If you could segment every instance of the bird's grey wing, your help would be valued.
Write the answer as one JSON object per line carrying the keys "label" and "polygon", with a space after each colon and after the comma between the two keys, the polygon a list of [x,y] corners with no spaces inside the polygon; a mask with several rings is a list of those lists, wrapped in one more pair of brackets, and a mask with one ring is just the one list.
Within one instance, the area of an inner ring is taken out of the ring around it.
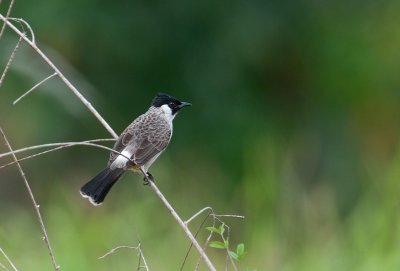
{"label": "bird's grey wing", "polygon": [[[113,149],[121,153],[130,154],[136,165],[142,166],[152,159],[155,155],[164,150],[169,143],[172,131],[170,125],[165,121],[155,121],[147,116],[143,115],[139,117],[130,125],[125,129],[116,142]],[[119,154],[114,152],[111,152],[108,164],[110,165],[118,158]],[[127,159],[121,159],[122,157],[115,163],[120,167],[125,166]]]}
{"label": "bird's grey wing", "polygon": [[172,131],[170,125],[165,121],[161,121],[152,125],[148,125],[144,128],[144,132],[140,134],[137,146],[133,154],[133,159],[138,166],[142,166],[150,161],[158,154],[164,150],[167,146],[170,140]]}
{"label": "bird's grey wing", "polygon": [[[139,125],[143,118],[143,114],[142,116],[140,116],[125,129],[121,134],[115,143],[112,149],[118,152],[121,154],[131,141],[132,141],[135,134],[135,130],[137,130]],[[119,155],[119,154],[115,152],[111,152],[108,164],[112,164]]]}

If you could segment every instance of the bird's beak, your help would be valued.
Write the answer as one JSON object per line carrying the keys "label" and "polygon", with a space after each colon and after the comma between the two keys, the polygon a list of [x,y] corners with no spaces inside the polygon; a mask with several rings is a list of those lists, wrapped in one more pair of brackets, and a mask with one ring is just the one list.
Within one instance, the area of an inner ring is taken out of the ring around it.
{"label": "bird's beak", "polygon": [[186,102],[181,102],[178,107],[181,109],[182,108],[187,106],[191,106],[193,104]]}

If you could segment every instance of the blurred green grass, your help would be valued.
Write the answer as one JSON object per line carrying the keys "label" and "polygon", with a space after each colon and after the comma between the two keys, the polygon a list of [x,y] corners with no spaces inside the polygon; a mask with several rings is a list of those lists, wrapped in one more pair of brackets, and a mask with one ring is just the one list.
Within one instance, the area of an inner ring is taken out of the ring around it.
{"label": "blurred green grass", "polygon": [[[192,107],[178,116],[175,122],[174,137],[168,149],[151,169],[161,189],[183,217],[187,218],[205,206],[212,206],[218,214],[245,214],[246,221],[230,220],[233,244],[244,242],[249,252],[242,266],[262,270],[398,270],[400,266],[399,245],[399,168],[400,104],[399,1],[346,1],[250,1],[188,2],[176,0],[168,2],[121,1],[117,3],[90,0],[66,2],[49,1],[23,2],[16,0],[12,15],[26,19],[34,29],[39,45],[93,104],[118,133],[146,108],[157,91],[164,91],[193,103]],[[149,266],[155,270],[178,270],[189,244],[161,204],[137,175],[129,174],[113,190],[104,205],[95,209],[79,196],[78,188],[104,166],[108,155],[104,151],[85,147],[74,147],[22,163],[40,204],[57,260],[64,270],[135,270],[137,262],[136,251],[121,251],[103,260],[96,259],[117,245],[136,245],[139,237]],[[0,90],[0,124],[7,134],[14,148],[51,142],[83,140],[110,136],[78,101],[58,80],[51,80],[14,107],[11,102],[52,71],[24,44],[18,52],[9,74]],[[0,245],[22,270],[52,270],[29,199],[16,168],[0,170]],[[4,66],[18,38],[8,29],[0,42],[0,68]],[[220,251],[210,249],[211,256],[221,271],[225,260]],[[185,270],[191,270],[197,259],[193,250]],[[3,2],[0,10],[3,14],[8,2]],[[0,143],[0,153],[7,150]]]}

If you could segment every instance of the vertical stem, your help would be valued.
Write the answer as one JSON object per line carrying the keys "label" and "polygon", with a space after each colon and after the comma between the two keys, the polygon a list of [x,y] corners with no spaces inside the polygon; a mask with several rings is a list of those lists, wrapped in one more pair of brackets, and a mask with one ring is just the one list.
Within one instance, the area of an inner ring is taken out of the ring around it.
{"label": "vertical stem", "polygon": [[56,263],[49,239],[47,233],[39,208],[40,207],[37,203],[25,174],[15,154],[6,136],[1,127],[0,128],[0,132],[3,136],[6,145],[12,153],[12,155],[17,164],[20,174],[24,181],[26,187],[30,196],[31,200],[33,204],[40,224],[43,235],[43,239],[45,243],[46,244],[50,255],[51,261],[55,271],[58,271],[59,267]]}

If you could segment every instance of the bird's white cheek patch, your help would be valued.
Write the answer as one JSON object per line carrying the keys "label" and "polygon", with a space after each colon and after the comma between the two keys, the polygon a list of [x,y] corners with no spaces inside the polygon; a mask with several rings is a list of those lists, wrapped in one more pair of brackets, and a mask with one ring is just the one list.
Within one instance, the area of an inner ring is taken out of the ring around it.
{"label": "bird's white cheek patch", "polygon": [[167,105],[166,104],[161,106],[161,110],[163,111],[164,115],[167,120],[167,121],[172,122],[173,118],[174,120],[175,115],[172,114],[172,112],[171,108]]}

